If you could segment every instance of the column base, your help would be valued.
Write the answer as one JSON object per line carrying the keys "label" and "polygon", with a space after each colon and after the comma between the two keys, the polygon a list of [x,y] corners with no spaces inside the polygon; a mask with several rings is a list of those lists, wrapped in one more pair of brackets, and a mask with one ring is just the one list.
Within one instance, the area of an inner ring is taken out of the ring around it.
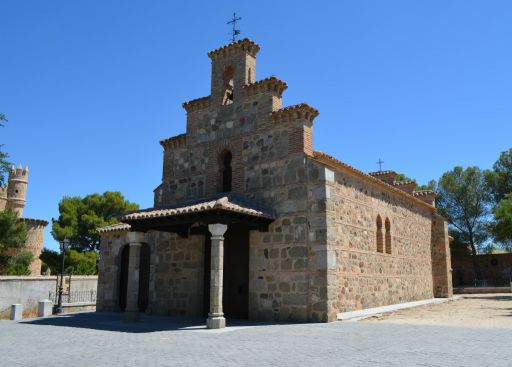
{"label": "column base", "polygon": [[221,316],[222,317],[208,317],[206,321],[207,328],[210,329],[216,329],[225,328],[225,318]]}
{"label": "column base", "polygon": [[139,320],[140,316],[138,311],[125,311],[123,317],[124,321],[129,322],[135,322]]}

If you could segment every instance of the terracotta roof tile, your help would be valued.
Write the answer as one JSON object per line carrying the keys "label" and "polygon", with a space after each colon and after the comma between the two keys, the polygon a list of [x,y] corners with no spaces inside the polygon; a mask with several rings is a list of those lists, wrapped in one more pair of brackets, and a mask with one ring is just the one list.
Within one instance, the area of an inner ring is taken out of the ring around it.
{"label": "terracotta roof tile", "polygon": [[117,223],[108,226],[102,227],[96,229],[96,232],[102,234],[100,233],[117,232],[128,231],[132,228],[129,224],[123,223]]}
{"label": "terracotta roof tile", "polygon": [[121,217],[121,221],[130,221],[154,218],[174,216],[220,209],[231,212],[244,214],[256,217],[275,220],[275,214],[271,211],[247,200],[247,199],[233,193],[226,194],[217,195],[197,201],[182,204],[178,206],[167,208],[151,208],[131,213],[126,214]]}
{"label": "terracotta roof tile", "polygon": [[383,171],[369,172],[368,174],[372,176],[376,176],[389,175],[393,174],[398,175],[395,171],[389,170],[385,170]]}
{"label": "terracotta roof tile", "polygon": [[321,162],[330,163],[335,166],[346,169],[354,173],[359,176],[364,178],[380,186],[410,199],[416,203],[423,206],[427,206],[431,209],[435,209],[433,206],[428,204],[414,196],[371,175],[363,172],[327,154],[320,151],[313,151],[313,158]]}

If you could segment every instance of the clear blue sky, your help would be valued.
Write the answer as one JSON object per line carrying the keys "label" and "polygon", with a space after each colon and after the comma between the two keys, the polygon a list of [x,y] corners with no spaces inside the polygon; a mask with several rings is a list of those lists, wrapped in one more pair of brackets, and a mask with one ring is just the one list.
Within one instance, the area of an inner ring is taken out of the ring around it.
{"label": "clear blue sky", "polygon": [[[38,1],[3,0],[0,4],[0,111],[8,116],[9,122],[0,132],[0,141],[15,163],[22,163],[30,168],[28,199],[25,216],[50,220],[58,216],[58,203],[61,197],[116,190],[143,207],[152,206],[152,191],[161,181],[162,153],[158,140],[185,132],[185,116],[181,102],[209,94],[210,61],[205,53],[227,43],[229,28],[225,23],[235,10],[243,18],[240,25],[243,35],[261,44],[257,67],[257,78],[275,75],[289,84],[284,96],[285,105],[306,101],[321,111],[314,125],[314,146],[364,171],[376,170],[378,157],[385,161],[384,168],[402,172],[422,183],[439,176],[456,165],[490,167],[501,151],[512,148],[512,1],[287,1],[109,1]],[[56,248],[48,226],[45,240],[46,247]]]}

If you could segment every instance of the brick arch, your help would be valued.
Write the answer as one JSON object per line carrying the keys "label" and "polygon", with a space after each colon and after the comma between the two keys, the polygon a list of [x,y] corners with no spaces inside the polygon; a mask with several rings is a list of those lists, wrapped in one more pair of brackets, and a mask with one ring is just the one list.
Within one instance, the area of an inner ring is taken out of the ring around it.
{"label": "brick arch", "polygon": [[222,192],[222,187],[221,164],[220,159],[223,153],[224,152],[229,151],[232,156],[231,162],[232,172],[232,180],[231,191],[235,191],[239,192],[243,190],[244,172],[242,158],[242,143],[240,138],[235,138],[232,140],[222,140],[209,143],[208,156],[208,162],[206,172],[206,194],[212,194]]}

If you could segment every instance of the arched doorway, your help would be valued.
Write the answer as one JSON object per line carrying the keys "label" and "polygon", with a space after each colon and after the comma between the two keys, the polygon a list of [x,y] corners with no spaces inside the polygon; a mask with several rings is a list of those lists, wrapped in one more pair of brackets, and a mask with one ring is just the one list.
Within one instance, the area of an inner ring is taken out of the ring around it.
{"label": "arched doorway", "polygon": [[119,285],[119,293],[118,297],[119,307],[121,311],[124,311],[126,307],[127,299],[128,274],[129,258],[129,245],[124,245],[121,251],[120,262]]}

